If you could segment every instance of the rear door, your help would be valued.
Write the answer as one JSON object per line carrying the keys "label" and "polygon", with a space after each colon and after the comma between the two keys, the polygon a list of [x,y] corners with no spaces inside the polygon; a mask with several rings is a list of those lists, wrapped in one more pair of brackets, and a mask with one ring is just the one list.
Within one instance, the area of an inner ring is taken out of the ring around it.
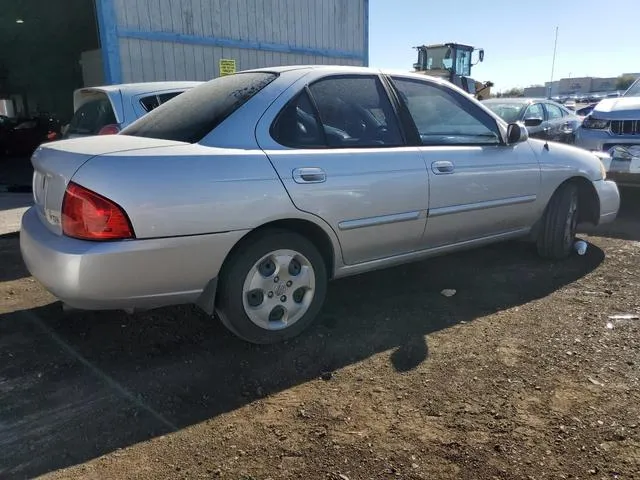
{"label": "rear door", "polygon": [[537,214],[532,206],[537,198],[540,182],[540,170],[537,158],[527,142],[506,146],[502,140],[502,133],[495,119],[480,107],[464,96],[445,85],[412,77],[393,76],[392,81],[411,114],[421,143],[420,149],[430,172],[430,191],[428,220],[422,244],[422,248],[432,248],[481,239],[522,233],[533,224]]}
{"label": "rear door", "polygon": [[428,204],[428,174],[422,156],[416,147],[406,145],[394,108],[384,84],[378,76],[369,74],[354,74],[335,76],[314,72],[299,81],[267,110],[257,129],[258,142],[270,159],[296,207],[323,219],[336,233],[340,242],[345,264],[354,264],[417,250],[425,227]]}
{"label": "rear door", "polygon": [[565,122],[562,111],[559,106],[549,103],[545,103],[545,108],[547,112],[549,131],[547,139],[560,142],[565,138],[565,130],[564,126]]}

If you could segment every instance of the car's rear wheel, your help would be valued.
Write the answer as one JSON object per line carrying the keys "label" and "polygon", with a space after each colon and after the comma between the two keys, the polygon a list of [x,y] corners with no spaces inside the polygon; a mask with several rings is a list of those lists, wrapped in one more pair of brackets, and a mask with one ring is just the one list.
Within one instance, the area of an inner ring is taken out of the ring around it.
{"label": "car's rear wheel", "polygon": [[537,247],[539,255],[544,258],[557,260],[565,258],[571,253],[575,239],[579,214],[579,198],[577,185],[568,183],[556,190],[548,204],[542,221],[542,227],[537,242]]}
{"label": "car's rear wheel", "polygon": [[325,299],[327,282],[327,270],[324,260],[314,244],[299,234],[287,231],[275,230],[265,232],[246,242],[229,258],[222,271],[215,309],[223,324],[236,335],[249,342],[259,344],[275,343],[298,335],[314,321]]}

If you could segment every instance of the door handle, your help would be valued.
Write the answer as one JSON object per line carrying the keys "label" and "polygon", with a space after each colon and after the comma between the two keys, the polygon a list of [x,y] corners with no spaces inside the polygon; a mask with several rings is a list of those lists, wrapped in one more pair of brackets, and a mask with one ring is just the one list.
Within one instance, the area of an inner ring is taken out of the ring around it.
{"label": "door handle", "polygon": [[293,170],[293,178],[296,183],[322,183],[326,181],[326,173],[321,168],[315,167],[306,167],[302,168],[297,168]]}
{"label": "door handle", "polygon": [[445,174],[450,174],[454,172],[455,168],[453,163],[449,161],[436,161],[431,164],[432,169],[433,173],[438,175]]}

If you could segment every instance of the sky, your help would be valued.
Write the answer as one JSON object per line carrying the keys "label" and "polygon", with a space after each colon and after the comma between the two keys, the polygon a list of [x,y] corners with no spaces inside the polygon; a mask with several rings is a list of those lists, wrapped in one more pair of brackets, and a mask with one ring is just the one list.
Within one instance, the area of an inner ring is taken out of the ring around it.
{"label": "sky", "polygon": [[625,73],[640,72],[640,43],[637,35],[640,19],[640,0],[617,0],[613,1],[583,0],[578,1],[546,0],[457,0],[449,1],[427,0],[370,0],[370,67],[413,70],[412,66],[417,58],[417,51],[412,48],[416,45],[455,42],[485,49],[485,61],[473,67],[471,73],[473,78],[479,81],[493,81],[497,91],[543,83],[550,80],[556,27],[558,27],[558,39],[554,78],[591,76],[598,77],[613,77]]}

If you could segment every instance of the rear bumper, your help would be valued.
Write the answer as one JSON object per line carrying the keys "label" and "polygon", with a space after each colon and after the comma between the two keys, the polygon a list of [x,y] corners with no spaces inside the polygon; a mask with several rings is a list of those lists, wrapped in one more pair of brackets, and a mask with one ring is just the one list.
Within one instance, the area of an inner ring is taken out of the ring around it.
{"label": "rear bumper", "polygon": [[217,276],[224,260],[231,249],[246,232],[240,231],[196,236],[109,242],[88,242],[54,234],[43,225],[34,208],[30,208],[22,218],[20,241],[22,255],[29,272],[55,296],[72,307],[91,310],[112,309],[145,309],[177,304],[196,302],[209,282]]}
{"label": "rear bumper", "polygon": [[618,188],[615,182],[608,180],[600,180],[592,182],[597,192],[600,204],[600,214],[598,224],[604,224],[613,222],[617,216],[620,205],[620,196]]}

